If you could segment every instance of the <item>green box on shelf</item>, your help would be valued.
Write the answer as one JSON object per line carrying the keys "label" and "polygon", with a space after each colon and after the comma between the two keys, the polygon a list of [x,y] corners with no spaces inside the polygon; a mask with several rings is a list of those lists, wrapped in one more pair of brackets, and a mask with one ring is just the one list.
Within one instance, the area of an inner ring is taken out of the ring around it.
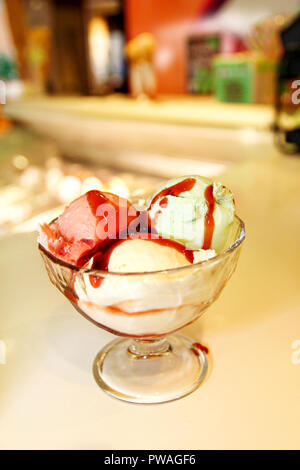
{"label": "green box on shelf", "polygon": [[216,56],[213,61],[214,75],[214,92],[218,100],[224,102],[231,102],[250,103],[254,101],[255,91],[255,66],[248,58],[241,54],[235,54],[233,55],[228,55]]}

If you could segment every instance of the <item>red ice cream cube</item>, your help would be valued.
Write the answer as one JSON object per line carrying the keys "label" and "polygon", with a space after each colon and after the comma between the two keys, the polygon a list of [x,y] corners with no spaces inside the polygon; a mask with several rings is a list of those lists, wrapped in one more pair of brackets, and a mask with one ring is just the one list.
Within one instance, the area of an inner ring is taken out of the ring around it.
{"label": "red ice cream cube", "polygon": [[44,224],[41,226],[40,243],[58,257],[69,263],[80,266],[95,252],[100,251],[115,240],[127,235],[127,230],[129,223],[137,217],[137,212],[130,202],[113,194],[92,190],[72,202],[51,226]]}

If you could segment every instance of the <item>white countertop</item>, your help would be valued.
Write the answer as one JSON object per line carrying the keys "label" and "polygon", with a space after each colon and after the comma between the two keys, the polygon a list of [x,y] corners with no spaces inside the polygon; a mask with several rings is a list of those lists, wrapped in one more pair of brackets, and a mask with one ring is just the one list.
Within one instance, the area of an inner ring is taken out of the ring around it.
{"label": "white countertop", "polygon": [[196,392],[181,400],[161,405],[134,405],[114,400],[103,393],[95,383],[91,370],[92,362],[96,354],[113,336],[97,328],[79,315],[67,301],[49,282],[37,249],[34,234],[19,234],[0,239],[0,298],[1,305],[0,338],[6,345],[6,363],[0,366],[0,449],[25,448],[109,449],[282,448],[299,448],[300,396],[300,255],[299,244],[300,222],[300,159],[274,156],[240,163],[229,169],[222,179],[235,193],[239,214],[246,222],[247,237],[236,272],[220,297],[202,318],[181,332],[209,346],[211,370],[208,379]]}
{"label": "white countertop", "polygon": [[78,115],[82,118],[91,117],[98,119],[112,119],[130,121],[136,121],[204,126],[211,126],[224,128],[239,128],[250,127],[262,130],[270,130],[274,119],[274,106],[264,104],[228,103],[218,102],[215,98],[207,96],[184,96],[178,95],[161,97],[154,100],[143,99],[139,100],[120,94],[99,97],[67,96],[53,96],[41,95],[24,97],[17,100],[8,102],[5,106],[5,112],[8,116],[27,121],[37,113],[41,112],[69,115],[67,114]]}
{"label": "white countertop", "polygon": [[270,132],[274,118],[274,109],[270,106],[248,104],[219,103],[210,98],[198,97],[181,97],[142,102],[125,97],[115,95],[107,97],[40,97],[24,99],[8,103],[5,107],[5,112],[9,117],[22,123],[34,131],[55,142],[61,154],[87,162],[129,172],[147,174],[169,178],[183,175],[189,169],[190,174],[217,175],[226,167],[242,159],[255,158],[258,151],[264,154],[275,152],[273,145],[274,136]]}

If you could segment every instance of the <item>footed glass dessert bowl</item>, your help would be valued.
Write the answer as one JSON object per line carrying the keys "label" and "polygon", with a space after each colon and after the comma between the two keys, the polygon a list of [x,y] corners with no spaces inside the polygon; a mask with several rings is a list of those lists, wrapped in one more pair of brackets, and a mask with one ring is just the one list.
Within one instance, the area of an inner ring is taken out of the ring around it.
{"label": "footed glass dessert bowl", "polygon": [[94,360],[93,371],[96,382],[106,392],[112,396],[128,402],[141,403],[162,403],[180,398],[197,389],[205,377],[208,363],[205,348],[189,339],[173,333],[196,320],[217,298],[234,271],[236,267],[242,243],[245,237],[244,225],[241,219],[235,215],[224,248],[220,254],[201,262],[177,268],[150,272],[125,273],[74,266],[56,257],[39,244],[39,248],[51,282],[62,292],[82,315],[96,325],[120,337],[111,342],[100,351]]}

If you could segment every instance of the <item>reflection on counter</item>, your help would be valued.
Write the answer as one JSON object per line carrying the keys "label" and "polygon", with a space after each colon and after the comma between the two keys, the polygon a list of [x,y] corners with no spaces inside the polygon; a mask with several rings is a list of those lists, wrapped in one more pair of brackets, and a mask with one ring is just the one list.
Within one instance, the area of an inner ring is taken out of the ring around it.
{"label": "reflection on counter", "polygon": [[105,169],[72,161],[62,160],[55,145],[34,135],[17,128],[13,130],[1,139],[0,151],[1,159],[0,169],[1,175],[0,198],[0,234],[4,234],[10,231],[30,231],[36,229],[38,223],[54,218],[60,213],[63,207],[77,197],[93,188],[114,193],[122,197],[141,198],[157,184],[160,179],[144,176],[138,178],[132,174]]}

